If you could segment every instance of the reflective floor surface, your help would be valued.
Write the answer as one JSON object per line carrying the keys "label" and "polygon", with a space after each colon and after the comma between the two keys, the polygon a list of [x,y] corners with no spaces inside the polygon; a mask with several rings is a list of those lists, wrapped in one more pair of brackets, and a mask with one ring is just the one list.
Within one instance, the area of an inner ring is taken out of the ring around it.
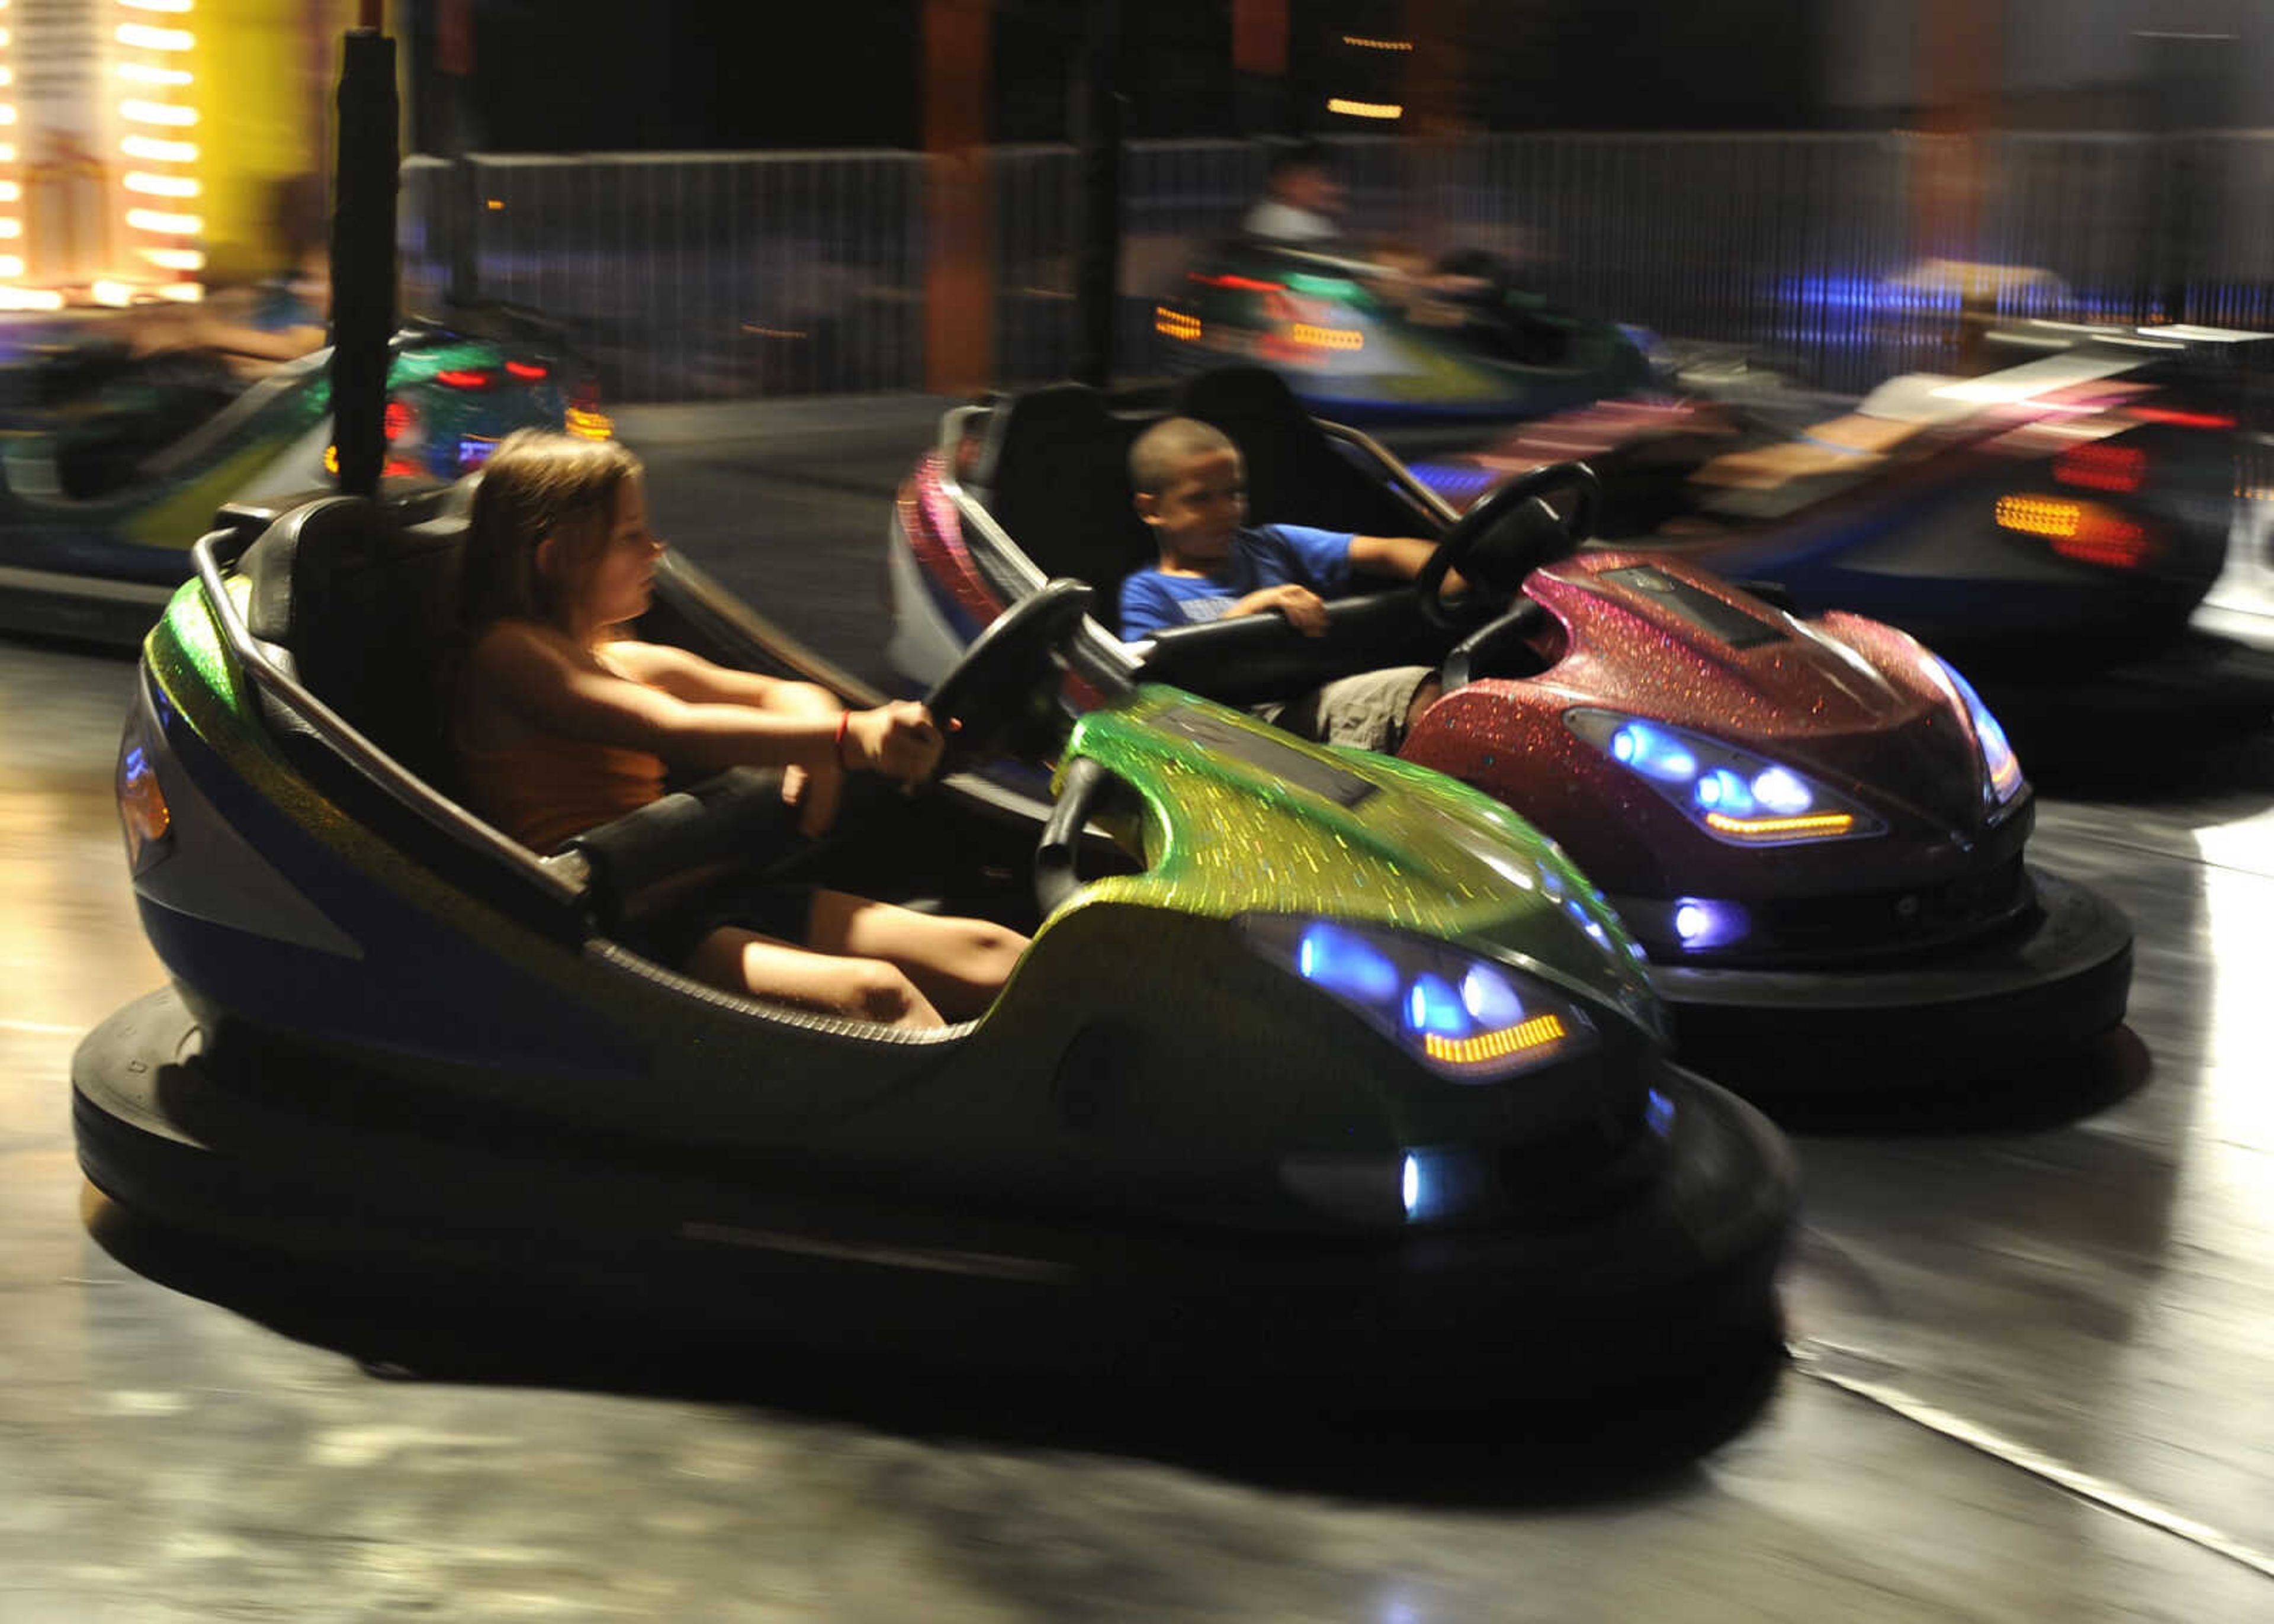
{"label": "reflective floor surface", "polygon": [[[1089,1395],[1094,1415],[928,1401],[917,1372],[874,1377],[904,1392],[821,1400],[759,1361],[697,1387],[395,1378],[128,1269],[89,1236],[70,1137],[67,1064],[86,1027],[162,978],[133,920],[110,802],[111,757],[132,667],[65,650],[0,647],[0,1618],[15,1620],[367,1617],[787,1620],[1304,1619],[1358,1620],[2274,1619],[2274,729],[2227,737],[2161,763],[2156,739],[2108,738],[2072,783],[2042,769],[2038,861],[2113,894],[2139,928],[2130,1031],[2091,1059],[1927,1104],[1804,1118],[1805,1226],[1786,1282],[1793,1354],[1751,1424],[1688,1462],[1623,1472],[1540,1465],[1522,1447],[1529,1395],[1511,1393],[1492,1457],[1433,1476],[1441,1441],[1320,1414],[1302,1441],[1205,1448]],[[858,650],[883,525],[847,515],[840,601],[809,634]],[[890,480],[882,454],[847,462],[846,484]],[[677,454],[656,454],[659,508]]]}

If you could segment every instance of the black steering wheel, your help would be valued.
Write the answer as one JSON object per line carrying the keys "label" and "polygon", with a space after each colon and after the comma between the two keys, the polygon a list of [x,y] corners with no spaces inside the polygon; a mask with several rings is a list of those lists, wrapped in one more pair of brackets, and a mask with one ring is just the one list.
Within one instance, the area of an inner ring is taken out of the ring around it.
{"label": "black steering wheel", "polygon": [[1057,578],[1011,607],[988,626],[924,700],[933,718],[944,729],[960,724],[950,734],[953,748],[963,754],[982,754],[994,747],[1028,715],[1051,668],[1051,657],[1075,632],[1095,597],[1091,586],[1072,578]]}
{"label": "black steering wheel", "polygon": [[[1414,581],[1424,616],[1437,627],[1452,630],[1457,622],[1441,598],[1446,575],[1463,567],[1473,555],[1487,559],[1483,573],[1464,569],[1473,589],[1497,601],[1512,596],[1532,570],[1573,552],[1590,534],[1601,501],[1601,482],[1591,468],[1580,462],[1562,462],[1532,470],[1494,489],[1465,513],[1443,536]],[[1542,499],[1551,492],[1570,492],[1573,499],[1568,513],[1559,516]]]}

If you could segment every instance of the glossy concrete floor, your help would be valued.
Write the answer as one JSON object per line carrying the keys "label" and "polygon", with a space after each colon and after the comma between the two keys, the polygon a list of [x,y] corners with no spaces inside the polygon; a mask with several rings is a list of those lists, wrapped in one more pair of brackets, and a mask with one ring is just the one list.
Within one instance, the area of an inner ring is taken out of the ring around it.
{"label": "glossy concrete floor", "polygon": [[[1751,1424],[1685,1462],[1605,1471],[1538,1464],[1522,1449],[1524,1394],[1493,1456],[1434,1475],[1418,1440],[1318,1425],[1303,1445],[1193,1449],[1188,1438],[1064,1409],[813,1398],[763,1362],[699,1382],[388,1380],[325,1342],[302,1341],[126,1268],[89,1235],[70,1137],[66,1069],[85,1028],[161,978],[133,921],[110,803],[111,753],[132,668],[107,657],[0,644],[0,1620],[444,1618],[853,1620],[1234,1619],[1362,1620],[2274,1619],[2274,731],[2174,752],[2150,738],[2087,742],[2101,771],[2045,782],[2037,857],[2116,896],[2140,931],[2130,1033],[2083,1068],[2003,1079],[1975,1098],[1805,1122],[1806,1224],[1785,1283],[1793,1354]],[[857,541],[817,637],[856,635],[880,522]]]}

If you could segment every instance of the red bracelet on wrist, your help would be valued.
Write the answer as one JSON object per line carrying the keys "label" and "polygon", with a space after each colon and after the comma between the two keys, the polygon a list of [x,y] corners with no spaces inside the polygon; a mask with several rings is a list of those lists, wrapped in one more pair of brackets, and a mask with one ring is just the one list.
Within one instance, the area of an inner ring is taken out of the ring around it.
{"label": "red bracelet on wrist", "polygon": [[850,710],[842,710],[840,715],[835,732],[832,748],[834,759],[840,769],[847,769],[847,764],[844,759],[843,748],[847,736],[851,714]]}

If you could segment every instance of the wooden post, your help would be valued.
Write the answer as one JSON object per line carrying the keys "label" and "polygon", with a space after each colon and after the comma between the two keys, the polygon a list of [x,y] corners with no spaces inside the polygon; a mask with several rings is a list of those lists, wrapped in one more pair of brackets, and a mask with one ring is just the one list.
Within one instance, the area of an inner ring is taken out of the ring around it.
{"label": "wooden post", "polygon": [[1918,0],[1918,95],[1924,129],[1919,156],[1912,169],[1913,260],[1944,259],[1962,266],[1954,338],[1963,364],[1993,320],[1998,294],[1995,274],[1977,266],[1990,168],[1989,133],[1994,126],[2002,84],[2002,0]]}
{"label": "wooden post", "polygon": [[923,0],[923,127],[928,163],[925,354],[927,388],[938,395],[968,394],[985,387],[992,375],[993,292],[990,185],[986,152],[990,75],[990,0]]}
{"label": "wooden post", "polygon": [[1297,126],[1288,87],[1289,57],[1289,0],[1232,0],[1232,44],[1238,132],[1249,137],[1293,132]]}
{"label": "wooden post", "polygon": [[1402,42],[1405,43],[1402,89],[1405,210],[1404,232],[1411,242],[1433,252],[1443,247],[1442,184],[1465,138],[1474,131],[1466,103],[1466,68],[1473,45],[1474,20],[1468,0],[1405,0],[1401,9]]}

